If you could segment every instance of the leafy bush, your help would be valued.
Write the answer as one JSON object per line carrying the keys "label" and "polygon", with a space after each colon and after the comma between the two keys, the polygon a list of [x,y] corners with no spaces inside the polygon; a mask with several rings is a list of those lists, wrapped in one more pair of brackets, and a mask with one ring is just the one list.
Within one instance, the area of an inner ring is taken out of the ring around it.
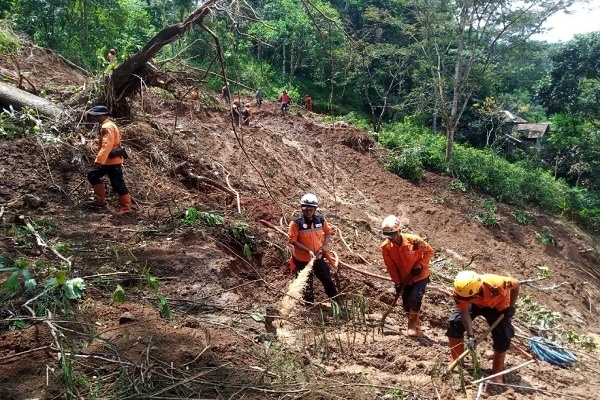
{"label": "leafy bush", "polygon": [[536,235],[544,245],[550,245],[554,247],[556,247],[556,241],[554,236],[550,228],[546,226],[543,226],[541,230],[542,231],[536,232]]}
{"label": "leafy bush", "polygon": [[407,151],[399,152],[393,152],[389,154],[385,167],[392,172],[403,178],[414,181],[421,179],[423,172],[423,166],[418,156],[413,149],[408,149]]}
{"label": "leafy bush", "polygon": [[5,54],[12,54],[16,52],[20,46],[20,43],[17,37],[11,32],[0,26],[0,53]]}

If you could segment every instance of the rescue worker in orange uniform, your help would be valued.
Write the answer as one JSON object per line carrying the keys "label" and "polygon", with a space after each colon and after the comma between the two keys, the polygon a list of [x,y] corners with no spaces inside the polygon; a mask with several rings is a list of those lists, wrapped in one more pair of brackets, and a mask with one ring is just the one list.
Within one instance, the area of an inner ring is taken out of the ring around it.
{"label": "rescue worker in orange uniform", "polygon": [[[490,326],[497,320],[500,315],[504,314],[504,318],[492,331],[494,353],[493,357],[492,374],[500,373],[504,368],[506,352],[510,346],[514,331],[511,320],[515,313],[517,300],[520,288],[519,281],[511,277],[489,274],[478,274],[472,271],[460,271],[454,279],[454,298],[457,308],[449,317],[446,335],[448,336],[451,350],[451,357],[453,361],[464,352],[464,346],[463,335],[466,330],[468,339],[467,346],[474,349],[475,341],[472,320],[478,316],[483,316]],[[503,383],[503,375],[491,379],[495,382]]]}
{"label": "rescue worker in orange uniform", "polygon": [[307,111],[313,111],[313,104],[312,99],[307,93],[304,98],[304,106]]}
{"label": "rescue worker in orange uniform", "polygon": [[104,207],[107,205],[106,200],[105,187],[101,180],[103,176],[108,175],[112,188],[119,196],[119,202],[120,206],[118,214],[123,214],[131,212],[131,197],[123,177],[122,165],[124,161],[123,156],[116,156],[110,152],[121,147],[121,140],[119,131],[115,124],[108,118],[110,113],[107,107],[103,106],[94,106],[87,114],[91,120],[99,122],[100,126],[98,138],[98,151],[93,169],[89,171],[87,177],[93,188],[95,196],[95,200],[88,202],[88,205],[94,207]]}
{"label": "rescue worker in orange uniform", "polygon": [[324,256],[328,250],[328,246],[331,236],[331,229],[328,224],[323,215],[315,213],[318,206],[318,199],[313,193],[307,193],[302,197],[300,202],[302,213],[295,218],[289,225],[288,231],[289,243],[293,245],[293,250],[291,262],[292,269],[298,274],[309,263],[312,258],[317,258],[313,265],[313,271],[310,275],[303,296],[304,301],[308,304],[314,303],[313,274],[320,280],[328,297],[331,299],[337,296],[338,293],[332,278],[330,267],[326,261]]}
{"label": "rescue worker in orange uniform", "polygon": [[402,295],[402,307],[408,314],[408,336],[422,335],[420,316],[422,301],[430,277],[429,264],[434,254],[432,247],[419,236],[400,233],[401,224],[399,219],[393,215],[389,215],[382,221],[382,235],[388,238],[381,244],[382,255],[388,272],[394,283],[397,295]]}

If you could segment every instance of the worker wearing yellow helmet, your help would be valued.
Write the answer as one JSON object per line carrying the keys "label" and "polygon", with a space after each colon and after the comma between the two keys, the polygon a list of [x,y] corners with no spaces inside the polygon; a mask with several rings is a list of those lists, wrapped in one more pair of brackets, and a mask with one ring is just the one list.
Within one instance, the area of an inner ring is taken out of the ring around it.
{"label": "worker wearing yellow helmet", "polygon": [[422,301],[429,279],[429,263],[434,254],[432,247],[420,237],[416,235],[400,233],[401,224],[399,219],[393,215],[389,215],[382,221],[382,234],[387,238],[381,245],[382,254],[387,270],[395,285],[396,295],[402,295],[402,304],[404,309],[408,314],[408,336],[422,335],[420,312]]}
{"label": "worker wearing yellow helmet", "polygon": [[[515,307],[519,292],[520,283],[515,278],[491,274],[481,274],[471,271],[460,271],[454,279],[454,298],[457,308],[449,317],[447,333],[451,350],[451,357],[453,361],[464,351],[463,335],[466,330],[468,339],[467,346],[474,349],[475,341],[472,320],[478,316],[483,316],[490,326],[497,320],[500,315],[504,314],[504,318],[491,332],[493,340],[494,354],[493,358],[492,375],[501,372],[504,368],[505,355],[510,346],[514,331],[511,320],[515,313]],[[504,382],[501,374],[492,380],[499,383]]]}

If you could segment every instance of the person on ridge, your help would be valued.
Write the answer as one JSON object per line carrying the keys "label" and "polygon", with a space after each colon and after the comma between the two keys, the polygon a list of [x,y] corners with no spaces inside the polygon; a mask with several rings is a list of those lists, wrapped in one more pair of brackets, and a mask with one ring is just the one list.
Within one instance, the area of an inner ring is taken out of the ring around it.
{"label": "person on ridge", "polygon": [[116,63],[117,59],[116,57],[116,53],[115,49],[110,49],[107,55],[107,60],[109,64],[111,64]]}
{"label": "person on ridge", "polygon": [[300,202],[302,213],[296,217],[289,225],[288,232],[289,242],[293,247],[292,257],[290,261],[292,270],[297,274],[304,269],[311,259],[316,258],[303,295],[304,301],[308,304],[314,303],[313,274],[320,280],[328,297],[332,300],[338,293],[331,275],[331,269],[324,257],[328,250],[328,246],[331,236],[331,229],[328,224],[323,215],[315,213],[318,206],[318,199],[313,193],[307,193],[301,198]]}
{"label": "person on ridge", "polygon": [[122,166],[124,159],[122,155],[115,155],[113,150],[121,148],[121,140],[120,133],[117,127],[109,117],[110,112],[107,107],[101,105],[94,107],[87,113],[90,119],[100,123],[98,138],[98,151],[95,161],[94,168],[88,172],[87,178],[93,188],[95,195],[95,200],[88,202],[88,205],[94,207],[104,207],[107,205],[106,200],[105,188],[101,178],[106,175],[108,175],[112,188],[119,196],[119,201],[120,207],[117,213],[121,215],[127,213],[131,212],[131,197],[124,180]]}
{"label": "person on ridge", "polygon": [[[504,314],[504,318],[491,332],[494,352],[492,366],[492,375],[501,372],[504,368],[506,352],[510,346],[514,331],[511,320],[515,313],[517,300],[520,288],[519,281],[511,277],[489,274],[478,274],[472,271],[461,271],[455,276],[453,294],[457,308],[449,317],[446,335],[449,339],[452,361],[456,360],[464,351],[463,334],[467,332],[467,346],[472,349],[475,344],[475,340],[472,321],[476,316],[483,316],[490,326],[497,320],[500,315]],[[498,383],[503,383],[503,375],[491,379]]]}
{"label": "person on ridge", "polygon": [[280,107],[282,114],[286,113],[288,109],[290,100],[291,100],[291,97],[288,95],[286,90],[284,90],[278,100],[281,104]]}
{"label": "person on ridge", "polygon": [[304,106],[307,111],[313,111],[313,104],[312,99],[307,93],[304,98]]}
{"label": "person on ridge", "polygon": [[226,85],[222,87],[221,96],[224,101],[225,104],[229,104],[230,102],[230,96],[229,89],[227,85]]}
{"label": "person on ridge", "polygon": [[262,89],[260,88],[259,87],[255,94],[255,97],[258,110],[260,111],[263,98]]}
{"label": "person on ridge", "polygon": [[432,247],[420,237],[416,235],[400,233],[401,224],[399,219],[393,215],[389,215],[382,221],[382,234],[387,238],[381,245],[382,255],[388,272],[394,283],[397,295],[402,295],[402,307],[408,314],[408,336],[422,335],[420,312],[422,301],[430,277],[429,264],[434,254]]}

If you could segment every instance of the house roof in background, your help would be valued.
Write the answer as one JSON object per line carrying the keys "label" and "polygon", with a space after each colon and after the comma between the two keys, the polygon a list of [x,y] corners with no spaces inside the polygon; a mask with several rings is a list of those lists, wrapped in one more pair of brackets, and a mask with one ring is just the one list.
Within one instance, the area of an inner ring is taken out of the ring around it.
{"label": "house roof in background", "polygon": [[525,137],[529,139],[536,139],[540,138],[548,132],[550,124],[548,123],[519,123],[517,127],[517,131]]}

